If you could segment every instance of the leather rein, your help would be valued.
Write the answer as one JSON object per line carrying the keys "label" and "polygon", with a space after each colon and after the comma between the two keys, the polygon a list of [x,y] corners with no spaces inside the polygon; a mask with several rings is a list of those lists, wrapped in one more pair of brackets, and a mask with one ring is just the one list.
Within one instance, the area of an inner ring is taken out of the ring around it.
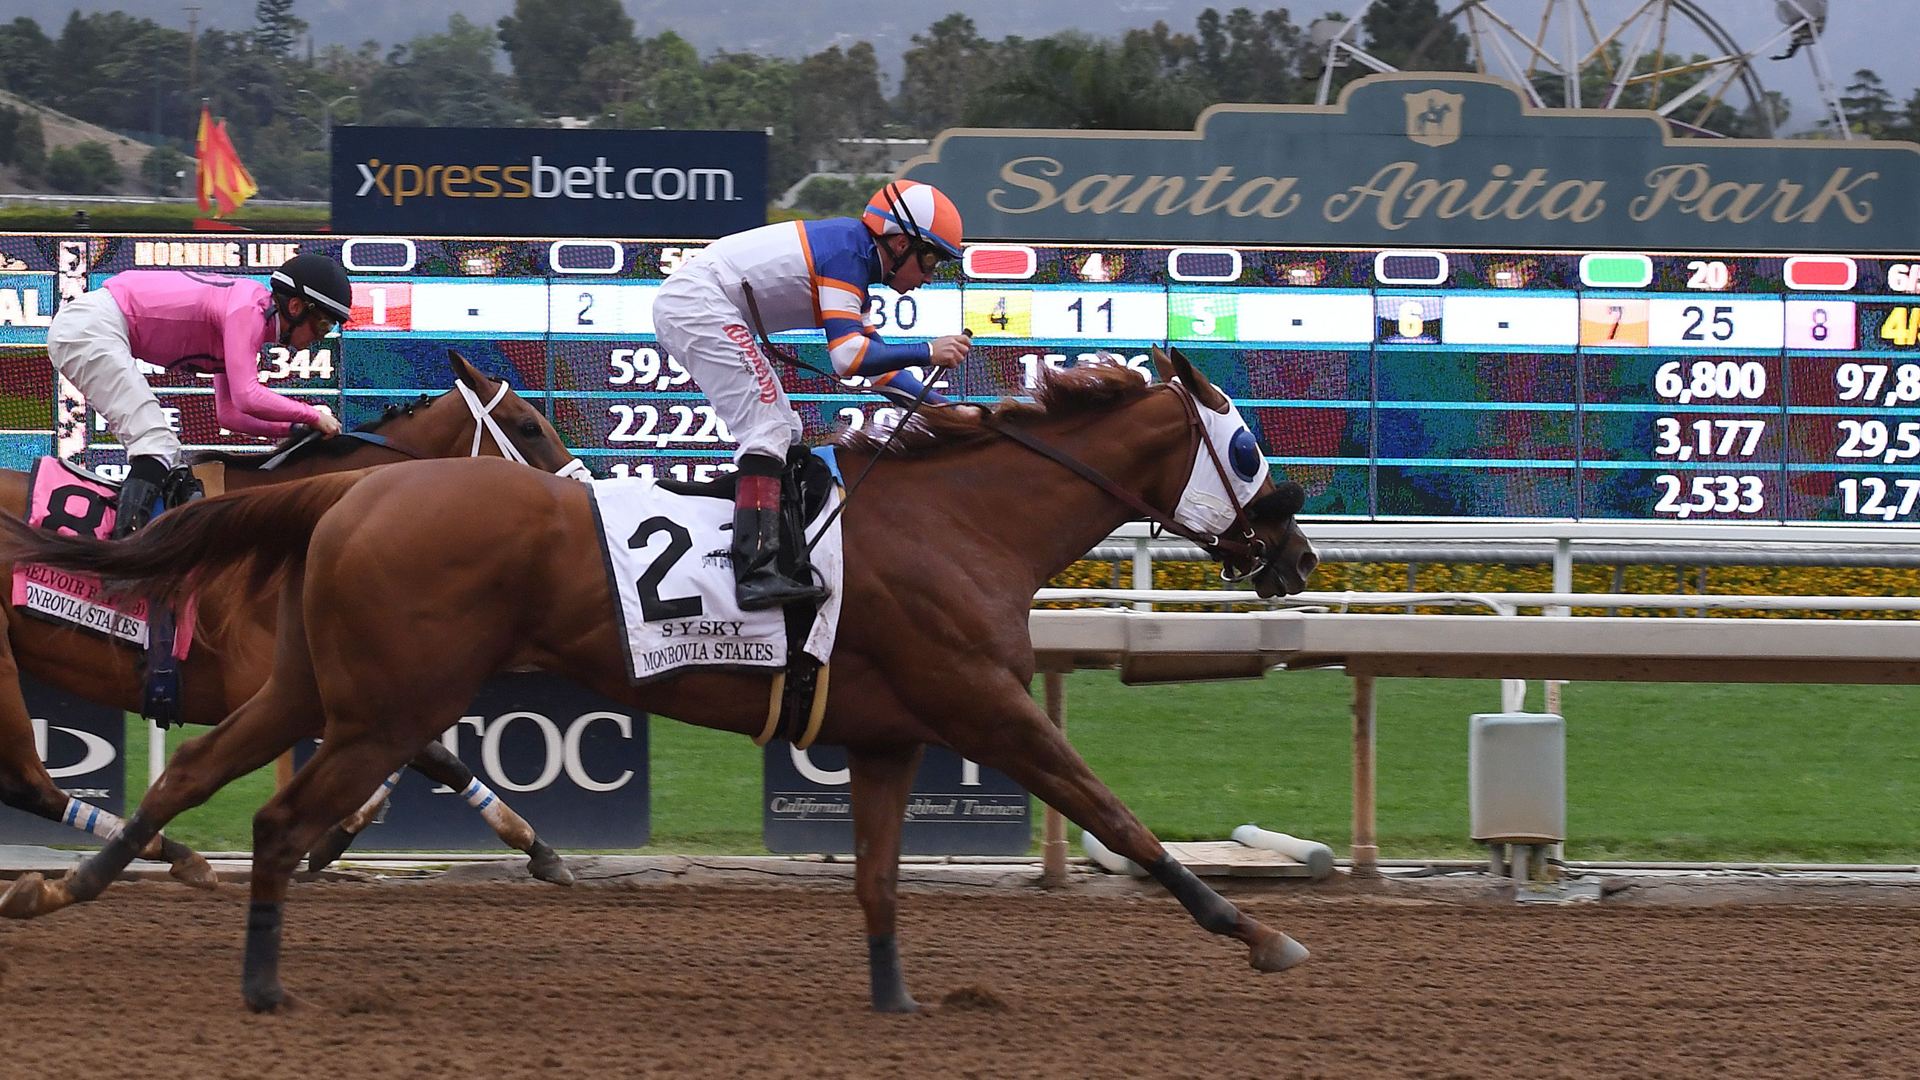
{"label": "leather rein", "polygon": [[[1181,401],[1190,435],[1205,449],[1235,512],[1229,535],[1213,535],[1184,525],[1094,468],[1018,426],[1002,421],[982,407],[981,425],[1082,477],[1162,530],[1195,542],[1220,564],[1222,579],[1233,583],[1249,578],[1266,568],[1272,557],[1267,544],[1257,537],[1226,470],[1206,432],[1198,413],[1199,406],[1191,392],[1176,384],[1167,383],[1156,389],[1173,391]],[[1229,555],[1245,559],[1249,568],[1236,572],[1226,568]]]}
{"label": "leather rein", "polygon": [[[460,393],[475,422],[469,457],[479,457],[484,435],[492,435],[502,457],[523,464],[531,464],[506,434],[492,414],[511,388],[504,378],[490,400],[482,402],[479,396],[463,382],[456,382],[454,390]],[[370,430],[356,429],[341,432],[336,438],[351,439],[394,452],[414,460],[426,460],[439,456],[424,452],[406,443]],[[283,465],[299,449],[324,437],[318,430],[309,429],[305,435],[285,447],[259,466],[259,471],[269,471]],[[576,456],[556,473],[584,480],[591,479],[591,474]]]}

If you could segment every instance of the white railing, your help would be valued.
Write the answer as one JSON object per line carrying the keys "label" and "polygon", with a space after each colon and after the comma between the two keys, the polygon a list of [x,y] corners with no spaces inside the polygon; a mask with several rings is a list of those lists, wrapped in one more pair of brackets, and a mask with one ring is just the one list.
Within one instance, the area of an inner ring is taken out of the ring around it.
{"label": "white railing", "polygon": [[1522,608],[1541,608],[1544,615],[1569,616],[1572,608],[1805,610],[1810,611],[1920,611],[1920,597],[1889,597],[1710,594],[1646,594],[1551,592],[1308,592],[1265,600],[1251,592],[1232,590],[1145,590],[1106,588],[1046,588],[1036,594],[1035,603],[1088,602],[1129,603],[1142,611],[1173,604],[1347,611],[1356,607],[1479,606],[1501,615],[1518,614]]}

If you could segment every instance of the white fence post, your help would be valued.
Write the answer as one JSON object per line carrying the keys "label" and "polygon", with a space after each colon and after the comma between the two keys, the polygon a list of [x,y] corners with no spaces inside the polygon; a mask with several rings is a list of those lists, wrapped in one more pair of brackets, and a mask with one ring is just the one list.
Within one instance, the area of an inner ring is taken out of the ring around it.
{"label": "white fence post", "polygon": [[165,731],[156,721],[148,720],[148,786],[151,787],[158,779],[164,770],[167,758]]}

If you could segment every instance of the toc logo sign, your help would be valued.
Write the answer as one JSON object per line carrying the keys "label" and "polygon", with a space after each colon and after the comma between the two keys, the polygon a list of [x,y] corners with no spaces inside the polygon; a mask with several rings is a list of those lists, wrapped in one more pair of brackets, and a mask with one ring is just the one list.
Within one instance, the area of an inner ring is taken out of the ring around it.
{"label": "toc logo sign", "polygon": [[[1006,776],[938,747],[928,747],[912,787],[900,846],[904,854],[1025,854],[1031,846],[1030,800],[1026,792]],[[775,853],[849,853],[854,852],[849,773],[843,748],[817,746],[802,752],[786,741],[776,740],[767,745],[764,758],[764,843]]]}
{"label": "toc logo sign", "polygon": [[[543,839],[558,849],[643,847],[651,834],[647,718],[562,679],[540,673],[509,673],[488,681],[467,711],[440,739],[483,781],[533,824]],[[365,849],[497,849],[500,841],[457,792],[408,771],[394,792],[384,821],[363,833],[357,845]]]}
{"label": "toc logo sign", "polygon": [[767,198],[767,138],[758,132],[381,128],[344,126],[335,128],[332,169],[332,225],[339,232],[427,235],[717,237],[764,223]]}
{"label": "toc logo sign", "polygon": [[[126,714],[120,710],[85,701],[25,676],[21,679],[38,755],[56,784],[68,794],[117,815],[124,815]],[[73,845],[99,842],[88,834],[22,811],[0,806],[0,843]]]}

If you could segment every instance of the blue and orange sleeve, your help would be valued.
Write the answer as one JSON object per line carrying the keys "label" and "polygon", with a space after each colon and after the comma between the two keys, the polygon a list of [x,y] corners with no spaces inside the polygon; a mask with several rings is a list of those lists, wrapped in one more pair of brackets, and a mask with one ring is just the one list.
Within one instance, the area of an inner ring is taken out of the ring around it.
{"label": "blue and orange sleeve", "polygon": [[[873,376],[929,361],[931,351],[926,343],[895,344],[886,341],[866,322],[869,276],[865,256],[850,246],[821,244],[808,246],[808,264],[813,277],[816,305],[834,368],[841,375]],[[863,231],[856,240],[870,244]]]}

